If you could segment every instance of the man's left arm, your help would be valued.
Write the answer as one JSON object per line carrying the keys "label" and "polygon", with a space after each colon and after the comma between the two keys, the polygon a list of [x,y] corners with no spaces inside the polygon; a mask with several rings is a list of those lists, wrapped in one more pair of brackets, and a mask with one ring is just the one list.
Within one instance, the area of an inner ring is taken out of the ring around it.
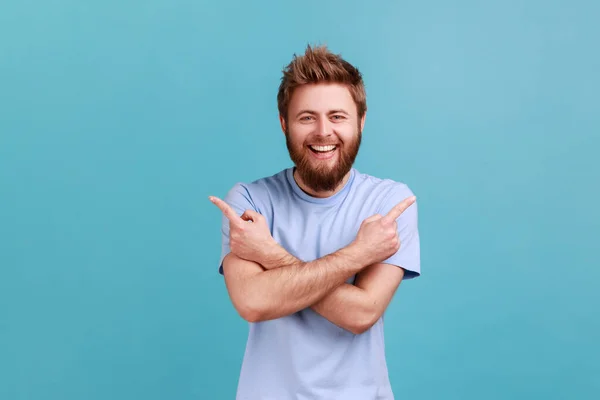
{"label": "man's left arm", "polygon": [[[310,308],[328,320],[338,326],[356,334],[363,333],[376,323],[386,310],[394,295],[403,280],[420,276],[420,244],[418,226],[418,216],[417,205],[415,201],[397,220],[398,234],[401,242],[400,248],[394,255],[380,263],[372,265],[357,274],[354,284],[345,284],[337,288]],[[406,186],[392,194],[385,203],[380,212],[384,216],[398,200],[413,194]]]}

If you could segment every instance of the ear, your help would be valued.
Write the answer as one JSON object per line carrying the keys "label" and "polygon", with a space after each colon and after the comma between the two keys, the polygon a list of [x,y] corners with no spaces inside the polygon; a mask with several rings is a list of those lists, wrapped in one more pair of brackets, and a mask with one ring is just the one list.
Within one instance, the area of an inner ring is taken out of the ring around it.
{"label": "ear", "polygon": [[361,127],[361,133],[364,129],[364,127],[366,120],[366,111],[365,113],[361,119],[361,123],[360,121]]}
{"label": "ear", "polygon": [[287,131],[286,123],[284,117],[280,114],[279,116],[281,128],[285,136],[286,129]]}

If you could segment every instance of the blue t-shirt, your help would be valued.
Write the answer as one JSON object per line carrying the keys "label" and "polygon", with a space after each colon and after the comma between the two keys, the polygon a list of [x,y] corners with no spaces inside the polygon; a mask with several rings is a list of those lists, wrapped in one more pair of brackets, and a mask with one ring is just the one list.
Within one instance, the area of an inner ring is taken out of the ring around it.
{"label": "blue t-shirt", "polygon": [[[247,343],[238,384],[237,399],[254,400],[340,399],[345,400],[390,400],[394,398],[389,380],[385,353],[383,317],[364,333],[357,335],[335,325],[308,307],[291,315],[277,319],[250,324]],[[224,200],[240,215],[247,209],[254,210],[264,216],[275,240],[291,254],[304,261],[314,260],[343,248],[354,240],[363,220],[377,213],[384,215],[395,205],[413,194],[407,185],[387,179],[382,179],[361,173],[354,168],[342,190],[329,198],[316,198],[309,195],[298,186],[293,176],[294,168],[288,168],[272,176],[260,179],[248,184],[238,183],[229,191]],[[397,220],[401,249],[385,262],[405,269],[404,280],[420,276],[420,246],[417,222],[417,206],[415,202]],[[222,233],[221,275],[223,258],[229,253],[229,221],[223,216]]]}

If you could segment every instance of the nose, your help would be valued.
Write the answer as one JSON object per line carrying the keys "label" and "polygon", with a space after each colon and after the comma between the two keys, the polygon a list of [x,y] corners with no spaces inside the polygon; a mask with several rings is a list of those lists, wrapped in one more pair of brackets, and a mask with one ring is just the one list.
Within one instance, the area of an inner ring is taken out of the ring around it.
{"label": "nose", "polygon": [[326,118],[320,118],[317,125],[316,134],[320,136],[328,136],[332,134],[332,129],[333,131],[330,121]]}

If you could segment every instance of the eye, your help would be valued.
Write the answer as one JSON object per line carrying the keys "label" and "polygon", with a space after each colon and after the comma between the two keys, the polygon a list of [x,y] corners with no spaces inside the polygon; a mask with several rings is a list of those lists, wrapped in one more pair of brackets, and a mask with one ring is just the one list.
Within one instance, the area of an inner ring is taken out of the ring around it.
{"label": "eye", "polygon": [[333,119],[339,121],[345,119],[345,116],[338,114],[332,116]]}

